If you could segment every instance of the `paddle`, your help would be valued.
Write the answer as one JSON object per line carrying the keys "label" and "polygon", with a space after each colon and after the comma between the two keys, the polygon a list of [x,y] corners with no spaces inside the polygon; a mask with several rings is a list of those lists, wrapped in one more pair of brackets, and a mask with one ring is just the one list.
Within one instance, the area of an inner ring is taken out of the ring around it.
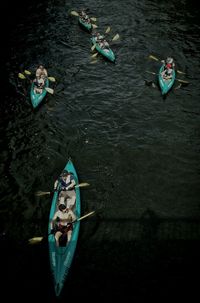
{"label": "paddle", "polygon": [[[39,191],[38,191],[34,194],[37,196],[49,195],[53,192],[47,191],[49,192]],[[77,188],[86,187],[90,185],[91,184],[84,182],[86,183],[81,183],[75,186],[75,188]]]}
{"label": "paddle", "polygon": [[48,93],[53,94],[54,94],[54,90],[52,88],[46,87],[44,88]]}
{"label": "paddle", "polygon": [[[111,41],[117,41],[119,38],[120,37],[119,34],[116,34],[112,39]],[[91,49],[93,52],[96,46],[96,42],[91,48]],[[108,27],[105,33],[109,33],[110,31],[110,27]]]}
{"label": "paddle", "polygon": [[[163,64],[163,60],[160,60],[156,57],[152,55],[149,55],[149,59],[153,59],[153,60],[162,62]],[[177,73],[182,74],[187,74],[179,70],[176,70]]]}
{"label": "paddle", "polygon": [[[18,76],[20,79],[26,79],[25,75],[21,73],[19,73]],[[51,82],[55,82],[57,80],[53,77],[47,77]],[[27,75],[31,75],[31,72],[27,70],[26,70],[23,72]]]}
{"label": "paddle", "polygon": [[[175,78],[175,79],[181,83],[188,84],[189,84],[189,82],[181,79]],[[157,73],[149,71],[146,71],[146,72],[154,75],[159,75]]]}
{"label": "paddle", "polygon": [[[71,11],[70,15],[71,13],[71,15],[79,17],[80,16],[78,12],[74,11]],[[93,17],[92,17],[89,19],[95,22],[97,21],[97,18]]]}
{"label": "paddle", "polygon": [[95,58],[98,54],[98,52],[94,54],[90,57],[92,58]]}
{"label": "paddle", "polygon": [[[44,237],[34,237],[32,238],[31,238],[28,240],[29,244],[36,244],[42,241]],[[79,218],[72,222],[73,223],[75,223],[82,220],[91,215],[95,213],[95,211],[93,211]],[[51,234],[53,234],[51,233],[49,234],[47,235],[49,236]]]}
{"label": "paddle", "polygon": [[79,13],[75,11],[71,11],[70,14],[74,16],[77,16],[78,18],[79,14]]}

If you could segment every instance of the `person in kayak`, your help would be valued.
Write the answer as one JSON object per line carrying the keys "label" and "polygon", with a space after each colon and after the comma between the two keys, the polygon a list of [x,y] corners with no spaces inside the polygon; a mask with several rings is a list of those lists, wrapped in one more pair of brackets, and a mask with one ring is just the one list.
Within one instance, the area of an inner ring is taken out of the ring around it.
{"label": "person in kayak", "polygon": [[93,32],[92,35],[95,41],[95,42],[99,43],[103,41],[104,40],[104,36],[102,35],[98,32]]}
{"label": "person in kayak", "polygon": [[165,65],[164,68],[167,69],[174,69],[175,68],[175,64],[173,58],[171,57],[167,57],[166,60],[162,60],[161,62]]}
{"label": "person in kayak", "polygon": [[65,204],[60,204],[58,207],[58,211],[55,213],[51,223],[51,230],[55,235],[56,245],[59,246],[59,241],[61,237],[62,236],[66,237],[67,242],[69,242],[70,241],[73,229],[73,222],[77,221],[76,220],[76,217],[72,210],[68,209]]}
{"label": "person in kayak", "polygon": [[34,92],[40,94],[42,93],[45,82],[43,78],[37,78],[33,80],[34,86]]}
{"label": "person in kayak", "polygon": [[164,64],[165,64],[164,69],[162,73],[162,77],[167,80],[171,79],[172,77],[174,67],[175,69],[175,64],[173,58],[169,57],[167,57],[166,60],[164,60],[160,61]]}
{"label": "person in kayak", "polygon": [[79,15],[80,17],[83,21],[84,22],[91,23],[89,16],[86,14],[84,10],[80,11]]}
{"label": "person in kayak", "polygon": [[73,174],[67,171],[64,171],[58,179],[58,180],[55,181],[54,186],[54,190],[57,190],[58,186],[59,183],[60,185],[59,192],[60,190],[59,198],[64,197],[65,200],[68,199],[68,203],[70,204],[70,208],[73,208],[74,204],[75,206],[76,197],[76,193],[74,188],[76,184]]}
{"label": "person in kayak", "polygon": [[36,72],[36,79],[42,78],[45,79],[48,77],[47,71],[44,67],[44,66],[40,64],[37,69]]}

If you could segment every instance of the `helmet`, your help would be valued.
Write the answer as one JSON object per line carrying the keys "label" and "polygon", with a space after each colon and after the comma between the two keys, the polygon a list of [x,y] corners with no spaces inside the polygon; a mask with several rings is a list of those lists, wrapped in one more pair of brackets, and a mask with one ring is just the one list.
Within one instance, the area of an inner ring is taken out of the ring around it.
{"label": "helmet", "polygon": [[173,58],[169,57],[166,59],[166,62],[172,64],[173,62]]}

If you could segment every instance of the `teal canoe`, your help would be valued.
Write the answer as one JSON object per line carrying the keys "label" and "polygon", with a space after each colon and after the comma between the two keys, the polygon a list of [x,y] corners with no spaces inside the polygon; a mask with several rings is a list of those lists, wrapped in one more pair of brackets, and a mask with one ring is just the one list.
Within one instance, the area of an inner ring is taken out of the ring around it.
{"label": "teal canoe", "polygon": [[93,27],[92,28],[92,23],[84,22],[82,18],[80,18],[78,19],[80,26],[81,26],[88,31],[91,32]]}
{"label": "teal canoe", "polygon": [[175,81],[176,74],[174,68],[172,72],[172,77],[171,79],[167,79],[167,80],[163,78],[162,73],[164,71],[165,65],[163,64],[160,69],[159,72],[158,76],[158,80],[162,95],[166,95],[172,87]]}
{"label": "teal canoe", "polygon": [[[52,199],[52,203],[49,217],[48,234],[49,256],[50,260],[50,264],[53,277],[55,292],[56,296],[59,296],[62,290],[72,262],[75,252],[77,244],[80,226],[80,222],[76,221],[73,225],[73,230],[72,234],[71,239],[66,246],[62,246],[57,247],[56,244],[54,234],[51,234],[51,222],[55,213],[57,210],[58,195],[58,191],[55,191]],[[73,211],[78,219],[80,216],[81,210],[80,191],[79,187],[75,187],[76,195],[76,201],[75,206]],[[69,159],[64,169],[72,173],[75,179],[77,185],[79,184],[78,177],[74,166],[71,160]],[[58,183],[58,188],[60,186]]]}
{"label": "teal canoe", "polygon": [[34,85],[35,87],[34,83],[32,83],[31,88],[30,94],[31,100],[31,101],[33,108],[35,108],[41,103],[45,96],[46,96],[47,92],[45,88],[45,87],[49,87],[49,81],[47,78],[45,81],[45,86],[42,92],[43,93],[36,93],[34,90]]}
{"label": "teal canoe", "polygon": [[98,52],[112,62],[115,62],[115,55],[111,49],[109,48],[101,48],[98,43],[96,43],[95,37],[92,37],[91,40],[94,46],[95,43],[95,47]]}

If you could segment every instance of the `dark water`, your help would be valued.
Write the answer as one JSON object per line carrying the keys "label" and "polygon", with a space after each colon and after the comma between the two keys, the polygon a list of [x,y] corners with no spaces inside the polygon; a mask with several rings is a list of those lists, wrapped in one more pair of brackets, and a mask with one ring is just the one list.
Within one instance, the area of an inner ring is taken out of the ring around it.
{"label": "dark water", "polygon": [[[2,291],[9,298],[14,298],[21,301],[42,299],[51,303],[55,300],[48,260],[48,249],[46,241],[36,246],[27,246],[27,239],[40,235],[46,235],[51,200],[49,196],[35,197],[36,190],[51,190],[55,180],[71,155],[81,182],[90,182],[90,188],[82,190],[82,214],[95,210],[96,215],[82,222],[79,240],[73,264],[60,301],[76,299],[113,301],[129,299],[136,302],[149,299],[155,300],[193,298],[197,293],[200,264],[200,205],[199,201],[200,143],[199,69],[200,65],[199,14],[194,1],[95,1],[55,1],[31,2],[33,3],[14,7],[4,4],[3,10],[9,19],[0,27],[5,39],[1,61],[3,78],[1,107],[1,201],[0,205],[1,259]],[[115,65],[99,57],[95,64],[91,64],[90,35],[78,27],[77,18],[68,16],[71,9],[76,10],[83,7],[89,8],[89,15],[98,18],[99,32],[111,25],[110,41],[117,32],[121,39],[111,44],[117,58]],[[50,75],[57,79],[54,96],[49,94],[38,110],[33,111],[30,105],[28,82],[19,81],[17,74],[25,69],[34,71],[39,62],[45,64]],[[155,80],[154,76],[144,71],[158,72],[160,62],[147,59],[150,54],[162,59],[169,55],[174,57],[178,69],[187,73],[177,76],[191,84],[172,90],[164,101],[158,89],[145,85],[145,80]],[[11,19],[10,12],[15,13]]]}

